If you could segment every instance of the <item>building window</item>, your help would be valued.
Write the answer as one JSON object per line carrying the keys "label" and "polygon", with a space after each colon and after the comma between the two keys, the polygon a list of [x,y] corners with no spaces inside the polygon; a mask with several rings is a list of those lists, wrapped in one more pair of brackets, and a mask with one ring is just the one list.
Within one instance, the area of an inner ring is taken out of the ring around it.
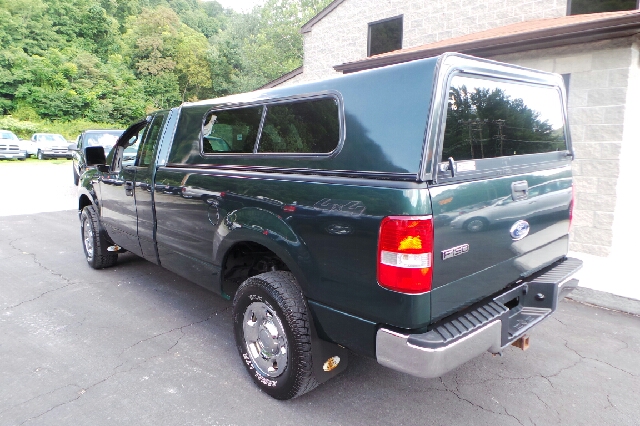
{"label": "building window", "polygon": [[639,0],[605,0],[607,1],[599,0],[569,0],[568,5],[568,15],[588,14],[591,13],[608,12],[638,9],[639,4]]}
{"label": "building window", "polygon": [[403,19],[402,14],[401,16],[390,18],[368,24],[368,56],[371,56],[397,50],[402,48]]}
{"label": "building window", "polygon": [[565,92],[568,100],[569,94],[569,89],[570,85],[571,75],[570,73],[565,73],[567,74],[561,74],[562,77],[564,82],[565,88]]}

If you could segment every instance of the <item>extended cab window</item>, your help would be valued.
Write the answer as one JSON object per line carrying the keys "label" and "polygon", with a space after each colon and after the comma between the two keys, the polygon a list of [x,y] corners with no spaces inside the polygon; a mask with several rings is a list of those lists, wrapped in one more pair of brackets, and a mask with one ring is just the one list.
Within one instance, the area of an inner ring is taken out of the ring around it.
{"label": "extended cab window", "polygon": [[138,167],[148,167],[153,161],[153,156],[154,150],[157,146],[164,120],[166,116],[165,114],[157,114],[154,118],[146,133],[144,141],[141,148],[137,153],[137,158],[136,162]]}
{"label": "extended cab window", "polygon": [[202,135],[203,152],[206,154],[219,153],[252,153],[254,148],[262,115],[263,107],[259,106],[257,107],[251,107],[209,112],[206,116],[203,125]]}
{"label": "extended cab window", "polygon": [[338,105],[336,100],[332,98],[324,98],[271,105],[267,106],[267,111],[258,148],[258,153],[329,153],[337,147],[340,136]]}
{"label": "extended cab window", "polygon": [[553,87],[483,79],[459,75],[453,77],[449,91],[447,116],[441,161],[445,162],[451,157],[457,162],[463,160],[478,160],[501,157],[562,151],[567,149],[565,138],[563,110],[559,91]]}
{"label": "extended cab window", "polygon": [[133,166],[136,160],[139,146],[139,141],[143,139],[144,133],[148,127],[147,119],[138,122],[129,127],[122,135],[119,139],[118,144],[112,149],[107,157],[107,164],[111,164],[111,173],[117,173],[121,171],[122,167],[129,166]]}

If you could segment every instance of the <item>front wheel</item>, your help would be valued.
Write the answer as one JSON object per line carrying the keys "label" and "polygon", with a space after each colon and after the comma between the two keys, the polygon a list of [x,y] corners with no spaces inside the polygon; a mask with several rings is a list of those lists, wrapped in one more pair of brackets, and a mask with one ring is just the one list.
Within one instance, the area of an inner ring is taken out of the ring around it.
{"label": "front wheel", "polygon": [[37,153],[37,159],[39,160],[43,160],[45,159],[43,155],[42,151],[38,150]]}
{"label": "front wheel", "polygon": [[103,232],[100,232],[100,228],[98,216],[93,206],[87,206],[82,210],[81,217],[81,234],[85,256],[88,263],[93,269],[100,269],[112,266],[116,263],[118,254],[117,252],[109,252],[104,256],[102,251],[106,252],[106,248],[109,244]]}
{"label": "front wheel", "polygon": [[284,271],[275,271],[257,275],[246,280],[237,290],[233,303],[233,316],[234,330],[237,348],[245,367],[259,388],[274,398],[284,400],[297,397],[315,388],[318,384],[312,370],[310,319],[303,296],[292,273]]}
{"label": "front wheel", "polygon": [[480,217],[476,217],[471,219],[466,222],[465,227],[469,232],[479,232],[483,231],[487,229],[489,224],[487,220],[484,218]]}

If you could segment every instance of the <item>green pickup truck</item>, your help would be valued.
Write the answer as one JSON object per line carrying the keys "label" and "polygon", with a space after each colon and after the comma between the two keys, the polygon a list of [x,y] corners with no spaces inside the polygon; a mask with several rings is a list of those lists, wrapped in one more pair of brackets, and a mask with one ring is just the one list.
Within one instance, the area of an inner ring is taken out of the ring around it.
{"label": "green pickup truck", "polygon": [[[84,251],[89,265],[97,269],[115,265],[118,253],[127,250],[233,301],[233,323],[239,356],[257,386],[276,399],[297,397],[346,369],[349,351],[374,358],[382,365],[420,377],[436,378],[484,352],[499,353],[510,344],[526,348],[528,330],[554,312],[558,302],[579,284],[572,276],[582,262],[567,257],[573,203],[572,150],[567,122],[564,86],[561,76],[457,54],[446,55],[350,74],[332,79],[196,102],[153,114],[128,128],[106,158],[101,146],[86,149],[87,163],[94,166],[82,174],[77,195]],[[123,152],[130,146],[139,146],[135,161],[123,162]]]}

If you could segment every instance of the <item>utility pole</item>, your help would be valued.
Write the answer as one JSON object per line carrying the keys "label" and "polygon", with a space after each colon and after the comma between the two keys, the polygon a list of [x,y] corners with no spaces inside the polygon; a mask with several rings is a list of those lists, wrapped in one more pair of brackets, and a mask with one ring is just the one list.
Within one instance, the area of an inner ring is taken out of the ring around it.
{"label": "utility pole", "polygon": [[505,136],[504,136],[503,132],[503,128],[505,125],[505,120],[503,119],[498,119],[491,121],[495,124],[497,124],[499,134],[493,138],[497,138],[499,141],[500,152],[500,156],[503,156],[503,144]]}
{"label": "utility pole", "polygon": [[[478,141],[480,145],[481,158],[484,158],[483,142],[482,135],[482,126],[488,123],[488,119],[481,120],[477,117],[476,119],[458,120],[458,123],[464,125],[468,127],[469,140],[471,155],[471,159],[474,159],[474,153],[473,146],[475,141]],[[473,138],[474,133],[478,135],[477,140]]]}

